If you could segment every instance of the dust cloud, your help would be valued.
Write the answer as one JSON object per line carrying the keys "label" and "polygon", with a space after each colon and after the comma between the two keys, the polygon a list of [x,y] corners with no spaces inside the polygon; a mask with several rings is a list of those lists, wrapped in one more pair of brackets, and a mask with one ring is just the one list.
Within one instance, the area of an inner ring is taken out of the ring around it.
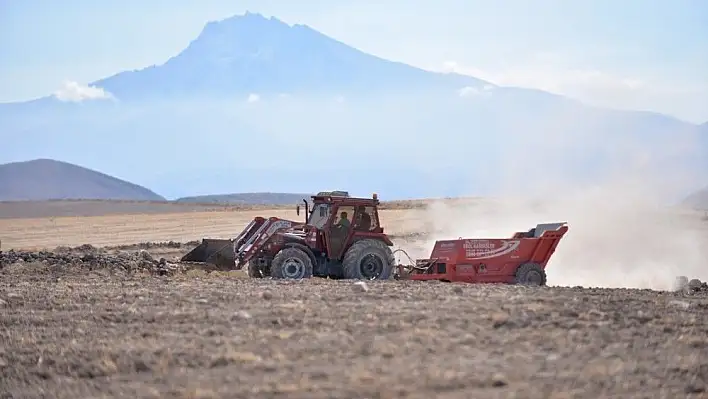
{"label": "dust cloud", "polygon": [[[560,243],[547,268],[548,284],[555,286],[615,287],[669,290],[679,274],[708,281],[708,222],[704,222],[696,212],[680,209],[674,205],[687,191],[705,185],[688,160],[695,159],[695,135],[689,131],[678,132],[671,137],[660,136],[631,138],[599,132],[568,134],[564,124],[557,124],[541,134],[527,134],[512,138],[515,145],[497,165],[500,176],[497,191],[503,194],[498,198],[473,199],[460,203],[436,202],[420,214],[420,222],[433,234],[424,241],[415,242],[410,253],[416,257],[427,257],[436,239],[510,237],[515,231],[526,231],[539,223],[568,222],[569,231]],[[580,163],[596,159],[594,178],[580,177]]]}

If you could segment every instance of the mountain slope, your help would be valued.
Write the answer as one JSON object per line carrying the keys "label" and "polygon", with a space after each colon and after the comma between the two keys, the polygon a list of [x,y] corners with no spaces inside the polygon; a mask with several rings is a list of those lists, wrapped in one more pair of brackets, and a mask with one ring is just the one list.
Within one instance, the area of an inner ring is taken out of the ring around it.
{"label": "mountain slope", "polygon": [[107,175],[96,171],[68,163],[49,159],[37,159],[31,161],[11,163],[0,165],[0,200],[7,201],[41,200],[60,199],[104,199],[127,200],[149,200],[164,201],[164,198],[145,188]]}
{"label": "mountain slope", "polygon": [[327,36],[307,26],[296,24],[291,26],[275,18],[268,19],[257,13],[246,14],[208,23],[197,38],[190,43],[187,48],[161,65],[120,73],[93,83],[122,100],[186,95],[227,96],[237,93],[306,93],[348,91],[363,92],[384,89],[438,88],[445,87],[457,89],[467,86],[480,88],[488,83],[472,77],[453,74],[433,73],[401,63],[389,61],[363,52]]}

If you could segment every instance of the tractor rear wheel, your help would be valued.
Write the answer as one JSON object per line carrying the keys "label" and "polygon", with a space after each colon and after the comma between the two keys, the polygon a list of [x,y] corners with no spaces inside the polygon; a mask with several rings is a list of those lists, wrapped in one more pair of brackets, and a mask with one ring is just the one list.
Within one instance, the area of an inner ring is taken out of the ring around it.
{"label": "tractor rear wheel", "polygon": [[545,286],[547,281],[545,270],[539,265],[535,263],[524,263],[517,268],[515,275],[515,284],[534,286]]}
{"label": "tractor rear wheel", "polygon": [[371,280],[385,280],[390,278],[395,265],[395,258],[390,248],[382,240],[368,239],[364,239],[354,243],[347,251],[345,255],[342,263],[344,271],[344,277],[348,279]]}
{"label": "tractor rear wheel", "polygon": [[302,250],[297,248],[289,247],[281,250],[276,254],[271,263],[270,274],[275,279],[301,279],[313,277],[313,266],[312,261],[308,254]]}

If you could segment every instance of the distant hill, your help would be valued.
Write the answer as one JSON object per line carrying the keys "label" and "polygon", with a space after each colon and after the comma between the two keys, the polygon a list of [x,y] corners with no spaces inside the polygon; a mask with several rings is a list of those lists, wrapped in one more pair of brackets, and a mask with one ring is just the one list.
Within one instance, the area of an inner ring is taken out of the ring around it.
{"label": "distant hill", "polygon": [[37,159],[29,161],[9,163],[0,165],[0,201],[33,201],[59,199],[96,199],[166,201],[163,197],[144,187],[89,169],[69,163],[48,159]]}
{"label": "distant hill", "polygon": [[215,195],[193,196],[180,198],[174,201],[180,203],[237,204],[260,205],[281,205],[296,204],[302,201],[303,198],[308,199],[313,194],[281,193],[262,192],[260,193],[245,193],[231,194]]}

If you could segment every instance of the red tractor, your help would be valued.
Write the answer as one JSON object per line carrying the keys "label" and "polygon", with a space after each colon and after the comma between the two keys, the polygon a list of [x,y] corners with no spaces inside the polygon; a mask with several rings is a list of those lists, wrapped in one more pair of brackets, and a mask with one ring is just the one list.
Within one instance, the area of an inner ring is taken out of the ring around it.
{"label": "red tractor", "polygon": [[[395,266],[395,260],[391,248],[393,244],[380,225],[378,211],[379,202],[375,193],[371,198],[356,198],[343,191],[321,192],[313,196],[311,205],[304,199],[306,218],[304,223],[272,217],[268,218],[257,217],[233,240],[204,239],[199,246],[183,257],[182,261],[195,261],[229,265],[241,270],[246,264],[249,276],[254,278],[271,277],[281,279],[300,279],[314,276],[353,279],[392,279]],[[296,213],[300,215],[300,205]]]}

